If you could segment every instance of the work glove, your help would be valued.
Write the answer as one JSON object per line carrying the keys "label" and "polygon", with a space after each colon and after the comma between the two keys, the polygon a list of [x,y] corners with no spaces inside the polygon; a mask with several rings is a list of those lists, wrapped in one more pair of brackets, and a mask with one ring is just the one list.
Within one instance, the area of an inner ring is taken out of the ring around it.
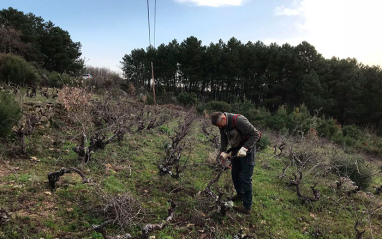
{"label": "work glove", "polygon": [[242,148],[238,151],[237,156],[238,157],[245,157],[247,155],[248,149],[244,147],[240,147]]}
{"label": "work glove", "polygon": [[220,157],[224,160],[230,159],[228,158],[231,156],[228,156],[230,155],[225,152],[221,152]]}
{"label": "work glove", "polygon": [[231,166],[231,164],[230,160],[231,156],[225,152],[221,152],[220,156],[221,158],[221,165],[222,165],[226,168],[231,168],[230,164]]}

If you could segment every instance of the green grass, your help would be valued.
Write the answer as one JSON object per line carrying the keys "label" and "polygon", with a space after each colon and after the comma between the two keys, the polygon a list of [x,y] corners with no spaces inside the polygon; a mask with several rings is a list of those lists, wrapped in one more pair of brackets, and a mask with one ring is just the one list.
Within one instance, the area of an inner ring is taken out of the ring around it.
{"label": "green grass", "polygon": [[[295,187],[287,185],[293,173],[297,171],[296,165],[289,166],[284,177],[280,178],[283,169],[289,161],[288,154],[277,158],[270,147],[258,152],[253,177],[253,207],[251,216],[239,214],[230,209],[224,217],[216,214],[217,207],[213,199],[204,193],[206,186],[219,173],[214,166],[207,162],[211,161],[210,153],[215,151],[202,132],[198,120],[186,138],[189,143],[190,150],[184,149],[180,161],[183,171],[177,180],[167,175],[159,176],[158,164],[165,159],[165,145],[171,142],[170,138],[176,131],[180,119],[175,119],[155,129],[138,133],[133,131],[127,134],[123,142],[108,144],[104,149],[95,151],[89,163],[80,162],[76,153],[71,150],[78,144],[76,128],[68,127],[43,129],[29,136],[27,142],[31,156],[38,158],[40,162],[30,162],[30,158],[6,159],[12,167],[20,167],[15,171],[8,171],[0,180],[0,207],[12,212],[12,220],[0,227],[0,238],[22,238],[25,234],[32,238],[60,238],[64,236],[75,238],[102,238],[101,234],[87,230],[94,224],[100,224],[111,216],[104,213],[105,202],[101,195],[117,196],[127,194],[132,196],[142,208],[131,224],[121,227],[117,225],[107,225],[108,236],[129,233],[133,236],[139,235],[142,227],[149,223],[159,223],[166,219],[171,200],[177,205],[175,209],[175,219],[166,228],[150,233],[157,238],[200,238],[203,234],[208,238],[234,238],[242,227],[243,233],[255,238],[355,238],[354,223],[360,218],[359,230],[366,229],[365,238],[377,237],[382,234],[381,211],[377,209],[381,202],[381,198],[375,195],[369,197],[365,194],[349,195],[336,189],[337,176],[330,173],[327,167],[333,158],[343,158],[348,156],[345,152],[332,146],[309,142],[293,142],[295,151],[308,152],[315,156],[315,161],[303,168],[303,181],[300,185],[302,195],[313,196],[310,187],[316,183],[321,192],[320,201],[305,204],[298,198]],[[88,184],[82,184],[82,179],[76,173],[66,174],[60,177],[55,191],[51,191],[47,182],[47,173],[57,171],[62,167],[74,167],[80,170],[92,181]],[[222,193],[224,199],[234,193],[230,171],[225,171],[219,180],[210,188],[217,194]],[[371,185],[368,190],[372,192],[372,186],[382,186],[382,181],[378,174],[373,177]],[[375,173],[381,163],[376,160],[372,166]],[[279,142],[270,135],[270,141]],[[373,232],[367,227],[373,225]],[[319,161],[321,165],[313,168]]]}

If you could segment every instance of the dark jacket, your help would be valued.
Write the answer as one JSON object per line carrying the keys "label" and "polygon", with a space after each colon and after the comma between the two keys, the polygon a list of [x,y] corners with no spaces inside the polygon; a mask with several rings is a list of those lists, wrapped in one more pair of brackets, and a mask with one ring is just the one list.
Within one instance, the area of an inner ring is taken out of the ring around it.
{"label": "dark jacket", "polygon": [[227,146],[229,145],[235,148],[239,147],[244,147],[250,150],[253,148],[260,137],[259,131],[249,122],[247,118],[240,114],[236,119],[236,123],[234,128],[233,122],[233,118],[235,114],[224,112],[227,118],[227,122],[226,126],[220,129],[221,139],[221,145],[220,152],[227,151]]}

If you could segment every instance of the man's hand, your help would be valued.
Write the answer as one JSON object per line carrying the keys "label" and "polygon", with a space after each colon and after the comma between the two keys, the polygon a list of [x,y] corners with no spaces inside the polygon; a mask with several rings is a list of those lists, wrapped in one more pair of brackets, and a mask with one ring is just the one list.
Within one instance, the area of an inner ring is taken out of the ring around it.
{"label": "man's hand", "polygon": [[238,151],[237,156],[238,157],[245,157],[247,155],[248,149],[244,147],[240,147],[242,148]]}
{"label": "man's hand", "polygon": [[230,158],[229,154],[225,153],[226,152],[221,152],[221,154],[220,155],[223,160],[226,160]]}

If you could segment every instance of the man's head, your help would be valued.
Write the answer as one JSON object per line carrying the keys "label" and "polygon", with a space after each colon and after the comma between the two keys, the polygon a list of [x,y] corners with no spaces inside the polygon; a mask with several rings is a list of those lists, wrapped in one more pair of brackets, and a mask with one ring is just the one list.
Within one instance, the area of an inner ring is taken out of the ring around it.
{"label": "man's head", "polygon": [[220,128],[222,128],[226,126],[227,120],[226,115],[224,113],[220,112],[215,112],[210,115],[211,121],[212,124]]}

